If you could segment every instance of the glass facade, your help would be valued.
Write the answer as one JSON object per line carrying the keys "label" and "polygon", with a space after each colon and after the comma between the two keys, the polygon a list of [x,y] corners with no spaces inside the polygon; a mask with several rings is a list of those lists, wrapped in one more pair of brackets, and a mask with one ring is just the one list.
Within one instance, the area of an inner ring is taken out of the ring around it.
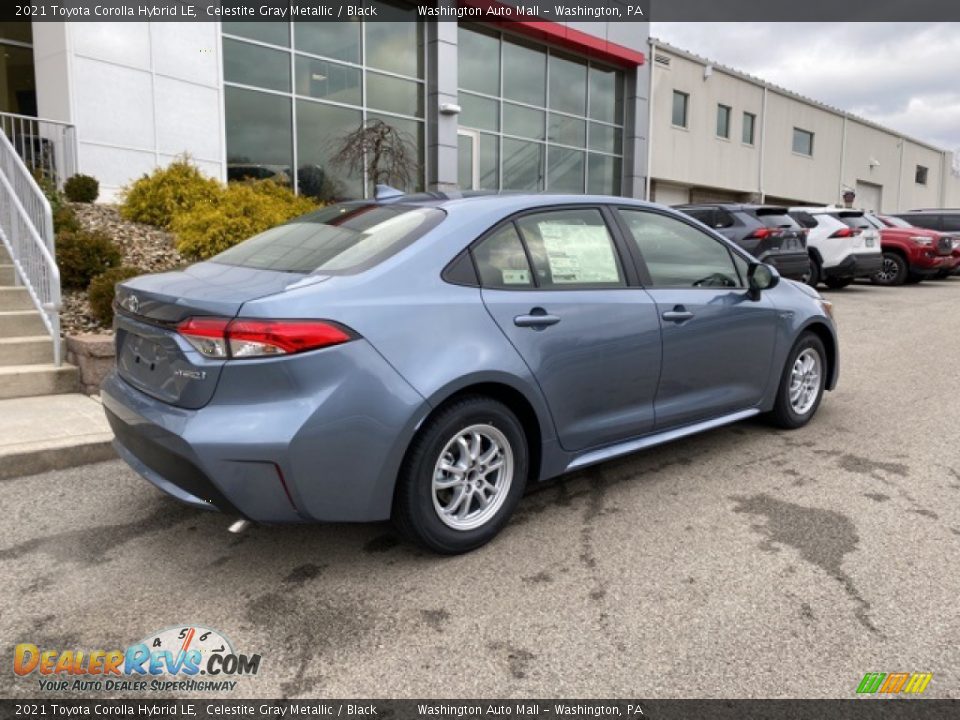
{"label": "glass facade", "polygon": [[381,22],[276,22],[270,23],[222,22],[223,61],[228,179],[279,177],[304,193],[326,200],[363,197],[372,194],[372,182],[361,168],[369,167],[370,157],[364,155],[351,171],[350,162],[334,163],[333,158],[342,150],[348,135],[378,120],[388,124],[412,152],[411,182],[401,190],[423,190],[425,73],[424,27],[416,18],[416,8],[375,1]]}
{"label": "glass facade", "polygon": [[32,37],[32,26],[29,21],[0,22],[0,111],[24,115],[37,116],[37,106]]}
{"label": "glass facade", "polygon": [[[609,194],[620,194],[623,156],[624,78],[620,71],[500,32],[465,23],[458,28],[459,126],[477,139],[475,156],[479,169],[479,188],[492,189]],[[461,184],[469,176],[461,161]]]}

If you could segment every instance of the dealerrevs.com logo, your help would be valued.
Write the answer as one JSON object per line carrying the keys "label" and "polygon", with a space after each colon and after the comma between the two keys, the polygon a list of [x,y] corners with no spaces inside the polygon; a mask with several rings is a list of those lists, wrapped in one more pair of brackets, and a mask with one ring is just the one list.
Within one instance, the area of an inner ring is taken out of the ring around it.
{"label": "dealerrevs.com logo", "polygon": [[119,691],[152,692],[194,691],[227,692],[234,690],[240,677],[257,675],[262,655],[237,653],[231,643],[221,632],[199,625],[181,625],[161,630],[124,649],[105,650],[55,649],[41,648],[31,643],[19,643],[14,650],[14,674],[23,677],[36,677],[42,692],[115,692]]}

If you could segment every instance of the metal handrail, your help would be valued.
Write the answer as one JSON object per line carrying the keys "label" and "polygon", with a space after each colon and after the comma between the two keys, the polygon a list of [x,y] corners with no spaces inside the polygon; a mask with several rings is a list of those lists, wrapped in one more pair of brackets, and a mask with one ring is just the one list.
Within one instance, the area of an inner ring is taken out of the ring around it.
{"label": "metal handrail", "polygon": [[53,341],[54,365],[61,366],[60,316],[61,302],[60,274],[55,259],[52,213],[49,202],[5,133],[0,133],[0,239],[11,258],[17,280],[23,283]]}
{"label": "metal handrail", "polygon": [[6,134],[17,153],[32,173],[37,173],[54,181],[58,188],[62,188],[65,180],[77,172],[76,127],[70,123],[7,112],[0,112],[0,130]]}

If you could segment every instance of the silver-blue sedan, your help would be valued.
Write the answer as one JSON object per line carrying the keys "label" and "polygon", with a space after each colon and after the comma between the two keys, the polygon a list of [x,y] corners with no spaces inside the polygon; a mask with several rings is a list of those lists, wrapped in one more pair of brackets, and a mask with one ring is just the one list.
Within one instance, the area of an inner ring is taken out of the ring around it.
{"label": "silver-blue sedan", "polygon": [[116,320],[117,368],[103,384],[103,401],[121,457],[155,486],[185,502],[263,523],[393,520],[407,536],[442,554],[469,551],[490,540],[506,524],[528,484],[761,413],[783,428],[806,425],[838,377],[838,343],[830,306],[814,290],[785,279],[694,219],[661,206],[615,197],[588,196],[423,194],[332,205],[260,234],[209,260],[176,272],[134,278],[118,287]]}

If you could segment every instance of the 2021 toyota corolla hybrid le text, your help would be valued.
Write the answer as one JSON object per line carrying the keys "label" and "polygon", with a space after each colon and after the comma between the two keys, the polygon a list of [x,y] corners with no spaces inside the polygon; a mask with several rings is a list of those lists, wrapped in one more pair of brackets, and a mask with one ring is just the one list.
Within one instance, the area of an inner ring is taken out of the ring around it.
{"label": "2021 toyota corolla hybrid le text", "polygon": [[838,346],[830,305],[808,287],[786,280],[692,218],[661,206],[612,197],[501,195],[458,197],[424,195],[337,204],[267,231],[209,260],[176,272],[135,278],[118,287],[116,321],[117,367],[102,386],[103,403],[121,456],[154,485],[185,502],[263,523],[394,520],[408,536],[439,552],[462,552],[481,546],[505,525],[527,484],[764,412],[782,428],[807,424],[838,375]]}

